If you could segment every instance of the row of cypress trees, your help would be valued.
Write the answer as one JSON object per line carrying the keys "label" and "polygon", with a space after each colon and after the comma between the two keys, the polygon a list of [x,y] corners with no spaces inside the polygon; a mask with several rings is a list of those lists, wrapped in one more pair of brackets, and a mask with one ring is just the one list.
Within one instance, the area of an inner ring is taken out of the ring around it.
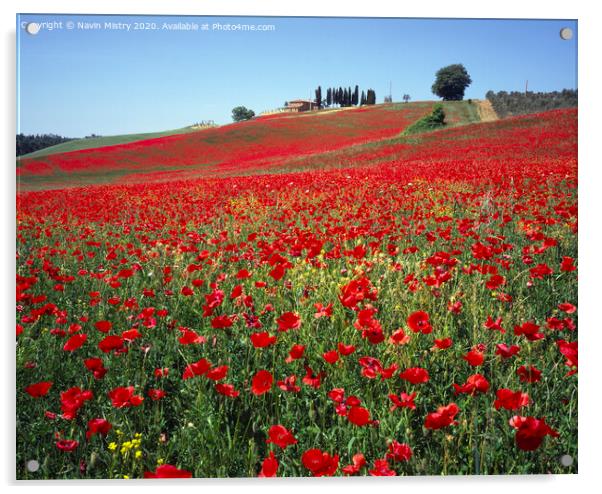
{"label": "row of cypress trees", "polygon": [[323,98],[321,85],[315,91],[315,100],[319,108],[325,107],[329,107],[337,105],[340,107],[345,107],[361,105],[372,105],[376,104],[376,95],[374,89],[369,89],[366,91],[362,90],[360,96],[359,87],[357,84],[354,89],[350,87],[346,88],[340,87],[329,87],[326,92],[326,98]]}

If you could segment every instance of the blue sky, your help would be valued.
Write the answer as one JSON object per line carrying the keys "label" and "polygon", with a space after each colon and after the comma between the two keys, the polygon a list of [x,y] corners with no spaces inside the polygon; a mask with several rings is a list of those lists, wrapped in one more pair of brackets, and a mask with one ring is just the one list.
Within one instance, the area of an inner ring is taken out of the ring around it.
{"label": "blue sky", "polygon": [[[17,20],[18,131],[25,133],[54,133],[71,137],[80,137],[94,133],[102,135],[156,131],[182,127],[201,120],[212,120],[221,124],[230,122],[232,107],[244,105],[258,112],[283,105],[286,100],[312,97],[314,87],[349,86],[375,89],[379,104],[388,92],[391,81],[394,101],[399,101],[405,92],[415,100],[436,99],[430,90],[436,70],[452,63],[463,63],[474,81],[466,92],[465,98],[483,98],[487,90],[524,90],[527,79],[533,92],[577,88],[577,21],[522,20],[380,19],[310,18],[109,16],[21,15]],[[211,29],[216,24],[266,24],[275,26],[274,31],[221,31]],[[209,25],[209,31],[172,31],[161,29],[164,23],[190,22]],[[43,29],[35,36],[26,33],[22,26],[29,22],[47,23],[62,22],[62,29]],[[103,29],[92,30],[66,29],[69,22],[99,22]],[[130,31],[105,29],[104,22],[131,24]],[[134,22],[156,22],[156,30],[133,30]],[[573,28],[573,40],[563,41],[558,33],[562,27]]]}

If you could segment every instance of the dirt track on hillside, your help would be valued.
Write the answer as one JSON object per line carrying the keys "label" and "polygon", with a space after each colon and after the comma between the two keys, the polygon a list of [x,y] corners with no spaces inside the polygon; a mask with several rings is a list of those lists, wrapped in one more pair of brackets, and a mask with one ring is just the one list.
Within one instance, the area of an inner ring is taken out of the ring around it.
{"label": "dirt track on hillside", "polygon": [[476,100],[475,102],[477,105],[480,118],[482,122],[486,122],[498,120],[499,118],[497,114],[493,108],[491,102],[486,99],[484,100]]}

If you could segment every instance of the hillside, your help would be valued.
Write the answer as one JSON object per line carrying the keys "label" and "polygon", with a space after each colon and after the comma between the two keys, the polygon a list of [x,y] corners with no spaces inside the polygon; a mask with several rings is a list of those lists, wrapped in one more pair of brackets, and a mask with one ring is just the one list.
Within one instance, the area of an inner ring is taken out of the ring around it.
{"label": "hillside", "polygon": [[452,164],[469,161],[476,163],[504,157],[504,161],[539,163],[543,161],[573,156],[576,152],[577,140],[577,109],[563,109],[487,122],[480,122],[451,125],[439,130],[408,136],[398,136],[388,139],[365,143],[339,150],[306,156],[291,156],[287,160],[276,163],[269,169],[256,170],[256,173],[300,171],[311,169],[370,167],[386,163],[436,162]]}
{"label": "hillside", "polygon": [[20,159],[37,158],[53,154],[59,154],[88,149],[124,144],[161,137],[188,133],[198,131],[199,129],[191,126],[182,128],[156,132],[95,137],[71,140],[32,152],[18,157]]}
{"label": "hillside", "polygon": [[[495,155],[497,148],[506,155],[509,146],[513,148],[517,159],[539,160],[553,157],[545,146],[560,137],[560,144],[555,144],[555,153],[562,147],[569,154],[574,152],[576,131],[576,110],[560,110],[488,122],[480,122],[478,103],[463,101],[444,103],[447,127],[428,133],[402,137],[403,129],[432,110],[433,102],[381,105],[335,111],[274,115],[199,132],[155,138],[131,143],[51,155],[18,161],[19,190],[52,189],[95,184],[153,182],[202,177],[217,177],[297,172],[306,170],[369,166],[401,161],[467,159],[478,160]],[[559,127],[555,122],[556,118],[563,124]]]}
{"label": "hillside", "polygon": [[17,161],[17,174],[22,188],[39,188],[111,182],[125,175],[154,172],[193,171],[199,175],[237,172],[243,174],[270,166],[292,156],[298,157],[331,151],[362,143],[394,137],[403,131],[405,127],[429,112],[433,102],[416,102],[407,104],[378,105],[341,111],[319,112],[297,115],[275,115],[197,132],[159,137],[128,143],[27,158]]}

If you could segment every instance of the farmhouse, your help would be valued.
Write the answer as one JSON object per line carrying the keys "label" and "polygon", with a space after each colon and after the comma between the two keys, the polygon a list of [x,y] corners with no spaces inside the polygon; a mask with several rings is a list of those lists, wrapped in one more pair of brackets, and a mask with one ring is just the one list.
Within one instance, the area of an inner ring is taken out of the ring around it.
{"label": "farmhouse", "polygon": [[296,112],[301,112],[313,110],[318,108],[318,105],[314,101],[308,100],[304,100],[301,99],[297,100],[292,100],[288,102],[287,106],[283,107],[285,111]]}

